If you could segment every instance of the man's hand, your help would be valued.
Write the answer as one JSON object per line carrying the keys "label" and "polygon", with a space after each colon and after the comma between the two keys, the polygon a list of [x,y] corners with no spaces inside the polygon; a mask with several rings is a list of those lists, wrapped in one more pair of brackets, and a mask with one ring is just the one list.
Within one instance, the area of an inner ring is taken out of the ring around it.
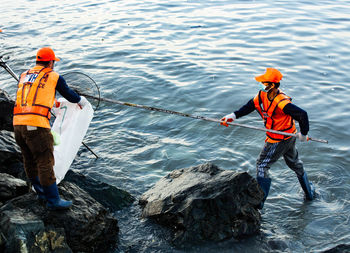
{"label": "man's hand", "polygon": [[220,124],[225,126],[228,127],[227,121],[228,122],[233,122],[236,118],[236,117],[235,113],[230,113],[232,114],[229,114],[223,117],[221,120]]}
{"label": "man's hand", "polygon": [[306,135],[304,135],[299,132],[297,135],[297,136],[300,141],[300,142],[304,142],[308,141],[308,136]]}
{"label": "man's hand", "polygon": [[81,99],[78,103],[79,107],[82,109],[89,103],[87,99],[83,96],[81,96]]}

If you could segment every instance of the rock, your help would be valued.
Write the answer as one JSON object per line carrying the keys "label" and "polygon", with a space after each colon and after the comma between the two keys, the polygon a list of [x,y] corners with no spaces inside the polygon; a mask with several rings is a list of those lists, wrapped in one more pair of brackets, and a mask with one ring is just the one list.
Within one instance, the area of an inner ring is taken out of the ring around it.
{"label": "rock", "polygon": [[22,210],[13,210],[9,216],[9,213],[4,213],[1,217],[0,225],[6,239],[6,244],[3,252],[72,252],[72,251],[67,244],[65,234],[63,228],[51,228],[49,227],[45,228],[43,221],[37,216],[31,213],[27,214],[22,212]]}
{"label": "rock", "polygon": [[[105,252],[114,247],[116,243],[119,229],[117,220],[105,208],[77,186],[69,182],[62,182],[59,187],[61,197],[69,200],[73,200],[73,206],[68,210],[53,211],[47,210],[45,206],[39,203],[34,193],[28,193],[9,201],[0,208],[0,229],[6,239],[6,249],[11,249],[20,247],[30,252]],[[52,251],[41,251],[36,247],[47,247],[51,247]]]}
{"label": "rock", "polygon": [[77,185],[82,189],[89,193],[91,197],[92,197],[101,204],[105,207],[109,209],[114,212],[122,209],[125,207],[130,206],[135,200],[135,198],[127,192],[107,184],[94,179],[88,176],[82,175],[81,173],[77,173],[71,170],[69,170],[63,180],[71,182]]}
{"label": "rock", "polygon": [[1,89],[0,90],[0,130],[4,130],[13,131],[13,123],[12,125],[13,115],[14,101],[10,99],[8,93]]}
{"label": "rock", "polygon": [[10,175],[4,173],[0,173],[0,200],[1,202],[5,202],[9,200],[18,196],[26,194],[29,190],[26,182],[20,179],[18,179]]}
{"label": "rock", "polygon": [[348,244],[340,244],[333,248],[325,251],[322,253],[349,253],[350,251],[350,245]]}
{"label": "rock", "polygon": [[0,173],[6,173],[18,178],[25,179],[26,178],[22,162],[22,158],[20,149],[16,143],[14,137],[13,133],[5,130],[1,130],[3,131],[0,131]]}
{"label": "rock", "polygon": [[68,245],[66,241],[66,237],[64,229],[60,228],[56,229],[52,228],[45,228],[44,230],[40,230],[35,236],[33,241],[34,241],[33,247],[32,248],[30,252],[47,252],[72,253],[72,251]]}
{"label": "rock", "polygon": [[256,207],[263,199],[263,193],[258,185],[257,181],[246,172],[239,173],[229,170],[223,170],[212,164],[209,163],[185,169],[176,170],[161,179],[149,190],[142,195],[139,202],[143,210],[141,215],[145,218],[148,217],[153,219],[159,223],[170,228],[174,231],[173,242],[176,246],[189,242],[193,243],[210,240],[211,241],[218,241],[230,238],[251,235],[259,231],[261,222],[261,217],[259,212]]}

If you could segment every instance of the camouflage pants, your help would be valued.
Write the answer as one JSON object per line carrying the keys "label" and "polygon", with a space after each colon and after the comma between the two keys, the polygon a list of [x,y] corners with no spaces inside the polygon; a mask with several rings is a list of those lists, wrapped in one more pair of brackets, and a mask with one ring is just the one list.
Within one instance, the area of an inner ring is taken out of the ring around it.
{"label": "camouflage pants", "polygon": [[279,158],[283,156],[286,163],[288,167],[294,171],[298,176],[302,176],[304,173],[303,162],[299,159],[297,150],[295,146],[296,141],[296,137],[292,137],[277,143],[272,143],[266,142],[258,158],[256,163],[257,177],[262,177],[269,178],[269,170],[271,165],[276,162]]}

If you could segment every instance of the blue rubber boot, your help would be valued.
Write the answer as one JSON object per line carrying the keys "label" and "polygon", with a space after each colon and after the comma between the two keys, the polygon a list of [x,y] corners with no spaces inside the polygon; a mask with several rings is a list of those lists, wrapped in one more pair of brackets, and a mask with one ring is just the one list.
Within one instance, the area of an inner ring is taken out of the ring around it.
{"label": "blue rubber boot", "polygon": [[264,197],[262,201],[258,207],[258,209],[262,209],[264,205],[264,203],[268,195],[271,184],[271,178],[257,177],[257,181],[264,193]]}
{"label": "blue rubber boot", "polygon": [[43,188],[47,201],[47,208],[52,210],[67,209],[71,207],[72,203],[72,201],[67,201],[63,199],[60,198],[56,182],[49,186],[43,186]]}
{"label": "blue rubber boot", "polygon": [[34,177],[36,178],[31,178],[30,181],[32,185],[33,186],[35,191],[37,194],[38,199],[41,203],[42,202],[46,201],[46,199],[43,188],[41,184],[38,176]]}
{"label": "blue rubber boot", "polygon": [[298,179],[302,188],[305,193],[305,196],[307,200],[313,200],[315,196],[315,189],[312,183],[308,180],[307,174],[305,171],[302,177],[298,176]]}

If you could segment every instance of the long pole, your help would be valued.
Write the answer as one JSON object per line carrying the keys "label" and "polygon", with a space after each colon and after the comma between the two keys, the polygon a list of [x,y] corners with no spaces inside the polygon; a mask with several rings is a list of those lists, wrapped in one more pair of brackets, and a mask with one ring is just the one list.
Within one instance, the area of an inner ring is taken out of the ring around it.
{"label": "long pole", "polygon": [[[19,82],[19,78],[17,76],[12,70],[6,63],[7,62],[3,61],[2,56],[0,56],[0,66],[4,68],[10,75],[15,78],[17,82]],[[97,158],[99,158],[96,153],[93,152],[91,148],[87,146],[88,145],[83,142],[81,143]],[[51,114],[55,117],[56,117],[54,113],[53,115],[52,111]]]}
{"label": "long pole", "polygon": [[4,56],[0,56],[0,66],[4,68],[9,74],[17,80],[18,83],[19,79],[17,76],[12,70],[6,63],[2,58]]}
{"label": "long pole", "polygon": [[[115,104],[123,105],[133,107],[140,108],[148,110],[161,112],[171,114],[177,115],[179,116],[208,121],[219,123],[221,122],[220,120],[191,114],[174,111],[166,109],[159,108],[142,105],[126,102],[105,98],[101,98],[82,93],[79,93],[79,94],[89,98],[98,100]],[[280,131],[257,127],[233,122],[227,122],[227,124],[261,131],[274,133],[288,136],[292,136],[297,137],[297,134],[289,133],[284,132]],[[308,137],[308,140],[323,143],[328,143],[328,141],[326,140],[319,139]]]}

